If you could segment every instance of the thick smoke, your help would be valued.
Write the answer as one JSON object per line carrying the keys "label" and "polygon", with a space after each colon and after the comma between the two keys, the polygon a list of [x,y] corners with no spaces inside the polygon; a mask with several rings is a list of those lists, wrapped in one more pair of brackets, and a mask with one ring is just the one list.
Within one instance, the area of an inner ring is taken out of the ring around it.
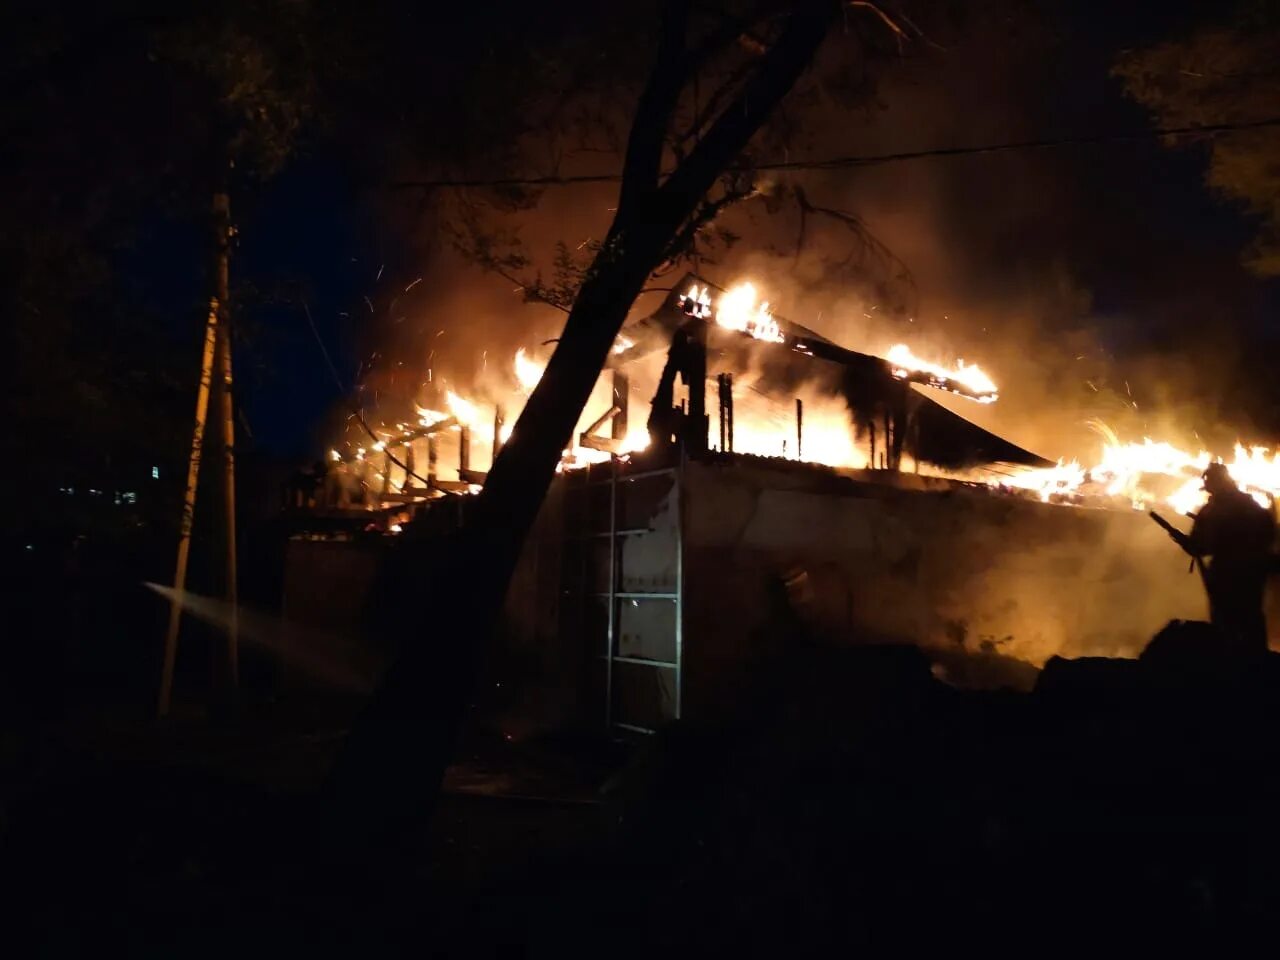
{"label": "thick smoke", "polygon": [[[899,341],[932,360],[977,362],[1001,385],[1001,400],[987,407],[944,396],[940,403],[1044,457],[1093,459],[1100,444],[1091,424],[1101,420],[1127,440],[1149,436],[1220,453],[1238,436],[1262,440],[1238,388],[1231,391],[1241,340],[1223,332],[1248,299],[1233,249],[1200,227],[1217,214],[1188,176],[1187,159],[1152,144],[991,153],[831,171],[780,173],[762,185],[776,202],[751,201],[726,214],[723,223],[742,238],[698,271],[721,285],[752,278],[777,312],[852,348],[880,354]],[[1106,78],[1109,50],[1075,48],[1070,19],[1049,6],[1034,11],[1001,4],[974,15],[940,38],[942,48],[917,50],[877,74],[877,109],[842,111],[818,94],[797,105],[795,157],[887,153],[1058,136],[1144,122]],[[557,336],[564,314],[525,300],[515,282],[465,262],[431,225],[407,247],[422,251],[426,269],[408,301],[375,303],[385,314],[372,366],[363,372],[361,402],[381,421],[447,385],[483,395],[509,379],[512,354]],[[548,189],[535,207],[502,220],[535,264],[521,275],[550,270],[557,242],[575,248],[603,236],[613,213],[615,188],[594,185]],[[811,210],[801,219],[796,187],[810,206],[849,214],[856,222]],[[608,168],[617,159],[595,154],[572,162],[594,169]],[[650,312],[664,295],[659,289],[637,304],[636,317]],[[417,275],[408,267],[393,281],[400,290]],[[1175,201],[1190,203],[1185,215],[1168,212]],[[885,248],[868,253],[867,233]]]}

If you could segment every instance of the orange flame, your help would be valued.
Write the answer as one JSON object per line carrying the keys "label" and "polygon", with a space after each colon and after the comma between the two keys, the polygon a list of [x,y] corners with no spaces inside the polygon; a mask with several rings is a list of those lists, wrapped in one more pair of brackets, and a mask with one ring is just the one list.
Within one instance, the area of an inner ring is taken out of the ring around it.
{"label": "orange flame", "polygon": [[[1122,443],[1109,428],[1102,426],[1104,442],[1097,465],[1086,470],[1074,462],[1040,470],[1031,470],[1002,481],[1000,485],[1035,491],[1046,501],[1057,495],[1098,494],[1126,499],[1136,510],[1162,503],[1183,514],[1194,512],[1207,501],[1200,476],[1214,459],[1208,451],[1189,452],[1166,442],[1157,442],[1145,437],[1141,442]],[[1233,458],[1225,463],[1231,479],[1261,505],[1270,508],[1273,499],[1280,495],[1280,453],[1258,446],[1247,448],[1237,442]]]}
{"label": "orange flame", "polygon": [[963,360],[959,360],[953,369],[918,358],[905,344],[897,344],[888,351],[885,359],[892,365],[894,377],[904,378],[913,372],[922,373],[939,382],[938,386],[949,389],[949,384],[959,384],[978,396],[971,397],[981,402],[994,402],[998,397],[997,387],[993,380],[978,366],[965,364]]}
{"label": "orange flame", "polygon": [[517,351],[514,361],[514,369],[517,380],[522,388],[527,392],[531,392],[540,381],[545,371],[545,364],[541,364],[529,357],[525,350],[522,348]]}
{"label": "orange flame", "polygon": [[[785,338],[769,310],[769,302],[758,302],[755,286],[748,281],[734,286],[720,297],[716,306],[716,321],[718,325],[745,333],[757,339],[778,343],[784,342]],[[687,296],[695,297],[697,290],[696,285]]]}

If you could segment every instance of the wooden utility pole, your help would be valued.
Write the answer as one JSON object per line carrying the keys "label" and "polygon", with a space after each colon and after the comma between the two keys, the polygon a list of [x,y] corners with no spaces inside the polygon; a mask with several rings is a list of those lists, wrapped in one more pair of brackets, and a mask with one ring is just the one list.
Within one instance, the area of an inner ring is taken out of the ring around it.
{"label": "wooden utility pole", "polygon": [[227,639],[227,667],[232,695],[238,688],[238,614],[234,450],[234,417],[231,343],[228,302],[229,296],[229,252],[233,230],[230,222],[229,195],[222,191],[214,195],[213,212],[215,248],[214,267],[214,294],[207,319],[194,427],[175,571],[174,590],[166,636],[157,711],[159,717],[166,717],[170,711],[177,647],[187,573],[198,483],[210,394],[216,365],[223,458],[224,536],[227,598],[231,609]]}
{"label": "wooden utility pole", "polygon": [[173,676],[189,556],[199,471],[202,455],[203,443],[219,323],[220,300],[213,296],[207,318],[188,473],[180,531],[174,582],[174,590],[165,642],[162,672],[157,711],[160,718],[167,716],[170,708]]}
{"label": "wooden utility pole", "polygon": [[234,417],[232,342],[228,307],[229,289],[229,255],[233,229],[230,221],[229,196],[225,190],[215,194],[213,208],[215,236],[215,278],[217,294],[222,313],[218,327],[221,436],[223,459],[225,581],[226,598],[230,606],[230,617],[227,630],[227,666],[229,687],[233,700],[238,691],[238,581],[236,535]]}

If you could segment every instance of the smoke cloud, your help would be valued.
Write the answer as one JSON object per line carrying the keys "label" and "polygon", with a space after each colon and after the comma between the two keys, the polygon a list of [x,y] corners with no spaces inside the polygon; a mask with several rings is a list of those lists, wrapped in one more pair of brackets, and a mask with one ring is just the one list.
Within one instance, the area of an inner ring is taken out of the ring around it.
{"label": "smoke cloud", "polygon": [[[742,240],[696,269],[721,286],[750,277],[781,314],[851,348],[881,355],[897,341],[928,359],[979,363],[1001,387],[1001,401],[986,407],[948,396],[936,397],[954,411],[1044,457],[1094,459],[1100,443],[1092,424],[1101,420],[1127,440],[1148,436],[1223,453],[1237,437],[1262,441],[1270,425],[1252,415],[1263,405],[1239,386],[1238,361],[1250,351],[1237,321],[1258,296],[1223,240],[1224,215],[1199,188],[1194,160],[1151,144],[1000,153],[775,176],[763,185],[778,199],[773,213],[757,200],[726,212],[722,223]],[[1063,8],[995,4],[939,28],[940,48],[915,51],[876,72],[876,105],[848,112],[821,95],[802,98],[789,122],[797,131],[794,157],[869,154],[1013,141],[1143,123],[1105,73],[1116,37],[1107,35],[1085,48]],[[386,279],[398,291],[422,277],[399,301],[373,298],[370,314],[383,313],[358,400],[384,422],[433,391],[448,386],[485,396],[509,385],[511,356],[558,335],[563,313],[525,301],[513,281],[481,270],[455,253],[429,217],[404,244],[426,266]],[[616,197],[610,184],[547,189],[536,206],[503,219],[538,268],[549,273],[557,242],[572,249],[604,236]],[[801,212],[793,197],[798,186],[809,204],[856,217],[856,228],[832,216]],[[590,169],[608,168],[617,159],[595,154],[568,161]],[[641,298],[634,316],[652,312],[667,291],[659,288]],[[875,237],[892,256],[870,254],[862,230]]]}

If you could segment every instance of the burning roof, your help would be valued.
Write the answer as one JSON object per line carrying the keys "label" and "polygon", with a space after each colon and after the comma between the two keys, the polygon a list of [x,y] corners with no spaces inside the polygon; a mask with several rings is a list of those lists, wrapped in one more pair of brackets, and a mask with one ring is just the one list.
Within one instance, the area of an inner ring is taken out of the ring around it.
{"label": "burning roof", "polygon": [[983,404],[997,400],[996,384],[978,367],[958,363],[952,368],[920,359],[905,345],[896,345],[882,358],[848,349],[803,326],[773,313],[751,283],[740,284],[727,291],[696,275],[688,273],[654,314],[628,326],[623,332],[628,346],[614,354],[610,366],[621,367],[666,346],[677,329],[693,320],[707,321],[711,335],[707,346],[732,366],[750,352],[767,374],[763,388],[773,384],[779,394],[798,383],[812,383],[819,391],[843,397],[859,436],[867,435],[888,416],[891,423],[883,431],[916,459],[951,471],[998,463],[1027,467],[1051,467],[1053,462],[1021,448],[954,413],[910,385],[944,390]]}
{"label": "burning roof", "polygon": [[[939,389],[982,405],[998,399],[997,383],[978,366],[927,361],[903,343],[878,356],[848,349],[797,323],[775,314],[753,284],[744,281],[727,290],[689,273],[654,313],[626,326],[617,339],[560,465],[563,469],[620,458],[678,439],[691,456],[709,449],[853,469],[916,470],[1052,502],[1142,508],[1163,504],[1185,513],[1204,503],[1200,474],[1213,457],[1155,441],[1123,442],[1102,423],[1103,449],[1094,467],[1046,460],[974,424],[937,401]],[[484,364],[489,374],[466,385],[447,375],[433,377],[428,358],[425,379],[406,396],[383,396],[375,425],[349,422],[347,439],[331,453],[324,500],[410,513],[414,504],[478,492],[521,407],[544,373],[546,354],[522,349],[506,364]],[[1265,505],[1280,493],[1280,456],[1266,447],[1237,445],[1227,468],[1239,486]],[[700,360],[678,371],[689,395],[683,400],[671,392],[673,360],[693,343]],[[720,389],[719,444],[706,406],[707,382],[714,377]],[[635,404],[653,399],[649,424],[627,412]]]}

